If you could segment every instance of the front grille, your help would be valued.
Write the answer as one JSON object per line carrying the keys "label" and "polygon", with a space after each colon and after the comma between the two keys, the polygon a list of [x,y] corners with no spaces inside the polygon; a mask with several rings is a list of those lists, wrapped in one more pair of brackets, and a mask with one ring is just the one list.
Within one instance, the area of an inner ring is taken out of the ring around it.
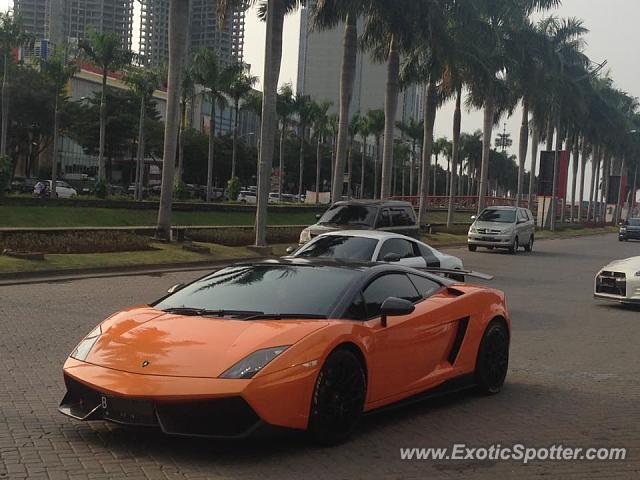
{"label": "front grille", "polygon": [[113,396],[93,389],[65,375],[67,392],[60,406],[60,411],[77,419],[86,420],[102,419],[122,424],[136,426],[158,426],[167,434],[194,436],[225,437],[241,437],[250,434],[262,421],[242,397],[232,397],[183,402],[157,402]]}
{"label": "front grille", "polygon": [[500,234],[501,232],[500,230],[492,229],[488,229],[480,228],[476,230],[478,231],[477,232],[481,234]]}
{"label": "front grille", "polygon": [[596,293],[599,293],[618,296],[622,297],[626,297],[626,276],[623,272],[603,271],[598,276],[596,280]]}

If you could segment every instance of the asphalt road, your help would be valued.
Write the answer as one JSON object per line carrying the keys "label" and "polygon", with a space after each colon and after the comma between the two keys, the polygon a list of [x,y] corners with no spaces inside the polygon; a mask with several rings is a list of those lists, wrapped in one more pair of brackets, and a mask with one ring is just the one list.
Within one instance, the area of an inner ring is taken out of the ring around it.
{"label": "asphalt road", "polygon": [[[336,479],[345,478],[498,478],[502,477],[603,478],[640,478],[640,311],[594,301],[591,297],[593,277],[597,269],[612,259],[640,255],[640,243],[619,243],[613,235],[539,242],[532,254],[507,255],[499,252],[451,250],[463,258],[467,267],[497,275],[492,285],[506,291],[514,324],[510,371],[505,388],[499,396],[483,397],[471,392],[463,392],[366,418],[352,442],[330,449],[316,449],[298,435],[232,443],[164,437],[152,430],[136,430],[103,423],[78,423],[57,414],[57,406],[64,392],[61,374],[62,363],[79,338],[110,313],[126,305],[150,301],[162,295],[168,286],[200,275],[193,272],[161,275],[81,280],[71,282],[0,287],[0,478],[280,478]],[[523,445],[538,448],[560,444],[573,447],[627,447],[627,460],[610,462],[564,461],[535,461],[524,465],[518,461],[472,460],[452,461],[400,460],[400,447],[453,447],[457,442],[476,447]]]}

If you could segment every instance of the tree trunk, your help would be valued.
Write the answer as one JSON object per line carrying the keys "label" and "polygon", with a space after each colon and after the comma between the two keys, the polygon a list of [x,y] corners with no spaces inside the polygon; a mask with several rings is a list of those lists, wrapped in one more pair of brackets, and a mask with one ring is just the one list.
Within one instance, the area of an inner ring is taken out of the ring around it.
{"label": "tree trunk", "polygon": [[532,160],[530,176],[529,182],[528,203],[528,208],[532,210],[535,195],[534,191],[535,187],[537,159],[538,155],[538,150],[540,142],[540,133],[538,127],[534,125],[532,142],[531,149]]}
{"label": "tree trunk", "polygon": [[53,140],[52,149],[52,166],[51,181],[52,179],[51,188],[51,198],[57,198],[56,187],[56,182],[58,174],[58,152],[59,130],[60,119],[59,104],[58,92],[56,92],[56,97],[55,101],[54,114]]}
{"label": "tree trunk", "polygon": [[414,196],[414,173],[415,169],[416,147],[416,142],[415,138],[412,142],[412,148],[410,160],[410,164],[409,185],[409,196]]}
{"label": "tree trunk", "polygon": [[107,69],[103,67],[102,78],[102,84],[100,108],[100,118],[99,141],[98,164],[98,181],[105,181],[105,161],[104,154],[106,138],[107,107],[106,102],[107,78]]}
{"label": "tree trunk", "polygon": [[170,240],[171,234],[171,221],[172,199],[174,180],[175,161],[179,123],[179,106],[181,95],[181,80],[184,62],[186,55],[186,33],[188,26],[189,15],[188,2],[185,8],[185,2],[178,0],[171,0],[169,16],[169,59],[166,115],[163,152],[163,164],[160,205],[158,215],[157,236],[163,239]]}
{"label": "tree trunk", "polygon": [[299,157],[299,170],[298,201],[301,201],[303,193],[303,180],[304,158],[304,149],[305,133],[306,129],[305,125],[300,125],[300,134]]}
{"label": "tree trunk", "polygon": [[493,123],[495,112],[495,99],[493,94],[489,94],[485,100],[483,127],[483,145],[481,171],[479,187],[478,204],[478,214],[484,209],[486,201],[489,161],[491,149],[491,144],[493,129]]}
{"label": "tree trunk", "polygon": [[527,97],[525,96],[522,102],[523,108],[521,125],[520,130],[520,139],[518,159],[518,172],[517,195],[517,205],[521,207],[523,195],[526,156],[528,151],[529,129],[529,102]]}
{"label": "tree trunk", "polygon": [[282,57],[283,26],[285,11],[283,0],[268,0],[266,16],[265,64],[263,79],[263,94],[262,119],[259,166],[258,171],[258,192],[255,229],[256,237],[255,242],[256,246],[267,246],[266,234],[268,198],[270,187],[270,176],[273,163],[274,139],[277,122],[276,102],[277,98],[277,89]]}
{"label": "tree trunk", "polygon": [[1,123],[2,121],[0,139],[0,156],[6,156],[7,152],[8,129],[9,107],[9,55],[5,52],[4,59],[4,70],[2,87],[1,98],[2,103],[1,110]]}
{"label": "tree trunk", "polygon": [[602,185],[601,198],[602,210],[600,222],[604,225],[606,224],[606,215],[608,204],[609,180],[611,169],[611,160],[612,156],[610,152],[606,151],[604,158],[602,173]]}
{"label": "tree trunk", "polygon": [[572,188],[571,192],[570,215],[570,223],[574,223],[575,200],[577,179],[580,156],[580,151],[579,138],[576,134],[573,141],[573,152],[572,175]]}
{"label": "tree trunk", "polygon": [[364,198],[365,186],[365,175],[366,161],[366,157],[367,137],[363,136],[362,154],[361,163],[361,170],[360,189],[360,193],[359,197],[360,199]]}
{"label": "tree trunk", "polygon": [[206,202],[211,202],[213,198],[213,171],[214,163],[215,143],[216,113],[215,101],[212,95],[210,102],[211,102],[211,112],[209,130],[208,148],[207,169],[207,185]]}
{"label": "tree trunk", "polygon": [[435,79],[431,79],[427,87],[427,90],[424,101],[424,131],[422,155],[421,180],[420,183],[420,199],[418,219],[418,223],[420,227],[425,226],[427,221],[428,201],[429,176],[430,170],[430,161],[433,149],[433,139],[434,129],[437,107],[437,84]]}
{"label": "tree trunk", "polygon": [[347,170],[348,174],[347,191],[347,198],[351,200],[352,194],[352,186],[353,164],[353,145],[354,141],[351,137],[349,144],[348,152],[347,157]]}
{"label": "tree trunk", "polygon": [[356,69],[356,61],[358,45],[357,32],[357,16],[349,14],[346,19],[344,37],[342,65],[340,87],[339,121],[338,130],[336,158],[332,182],[331,198],[333,202],[341,199],[344,187],[344,172],[349,130],[350,114],[350,106],[352,98]]}
{"label": "tree trunk", "polygon": [[232,179],[236,177],[237,161],[238,132],[239,126],[239,101],[240,100],[236,99],[234,105],[234,118],[233,141],[232,154],[231,177]]}
{"label": "tree trunk", "polygon": [[135,195],[135,200],[140,201],[143,199],[142,191],[143,177],[143,171],[145,148],[145,135],[144,126],[146,114],[146,100],[143,96],[141,100],[139,124],[137,153],[136,166]]}
{"label": "tree trunk", "polygon": [[582,223],[583,212],[584,192],[585,172],[588,153],[588,145],[585,137],[583,137],[582,144],[580,176],[579,201],[577,215],[577,219],[578,223]]}
{"label": "tree trunk", "polygon": [[454,220],[455,206],[455,201],[457,194],[457,188],[458,184],[456,176],[457,176],[457,163],[459,159],[461,123],[461,108],[462,86],[457,87],[456,104],[454,114],[453,129],[451,174],[449,192],[449,201],[447,219],[447,228],[451,228]]}
{"label": "tree trunk", "polygon": [[315,204],[318,205],[319,203],[320,184],[321,168],[321,137],[319,133],[318,135],[316,153],[316,168],[315,191]]}
{"label": "tree trunk", "polygon": [[626,158],[623,154],[620,165],[619,176],[618,195],[616,209],[614,218],[616,226],[619,223],[622,217],[622,210],[624,205],[623,200],[623,177],[626,167]]}
{"label": "tree trunk", "polygon": [[380,150],[380,137],[376,135],[376,154],[374,158],[374,180],[373,199],[379,199],[379,190],[380,186],[379,179],[379,172]]}
{"label": "tree trunk", "polygon": [[553,166],[552,189],[551,203],[550,208],[551,208],[550,229],[552,232],[556,230],[556,220],[558,204],[557,191],[558,193],[559,167],[559,153],[562,147],[562,137],[560,127],[556,127],[556,143]]}
{"label": "tree trunk", "polygon": [[395,35],[392,35],[389,47],[389,53],[387,67],[387,78],[385,102],[385,119],[384,148],[382,162],[381,188],[380,199],[387,199],[391,194],[391,180],[393,165],[393,149],[399,86],[399,78],[400,66],[398,44]]}
{"label": "tree trunk", "polygon": [[280,133],[279,146],[279,166],[278,189],[278,201],[281,202],[282,200],[282,195],[284,176],[284,149],[286,126],[286,122],[283,118],[282,123],[282,128]]}
{"label": "tree trunk", "polygon": [[633,217],[635,204],[636,204],[637,190],[638,161],[636,160],[634,172],[634,178],[633,180],[629,208],[627,214],[626,221]]}
{"label": "tree trunk", "polygon": [[[183,184],[184,168],[184,134],[186,130],[186,109],[187,107],[186,102],[181,102],[180,126],[179,130],[178,145],[178,173],[177,184]],[[140,182],[142,186],[142,177]]]}

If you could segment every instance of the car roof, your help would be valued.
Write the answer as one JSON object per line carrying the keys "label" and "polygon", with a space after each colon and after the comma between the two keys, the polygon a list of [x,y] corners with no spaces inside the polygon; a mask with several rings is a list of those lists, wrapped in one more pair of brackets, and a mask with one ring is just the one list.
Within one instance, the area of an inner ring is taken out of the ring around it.
{"label": "car roof", "polygon": [[518,208],[523,208],[525,207],[506,206],[488,206],[490,207],[485,207],[486,209],[503,210],[514,210]]}
{"label": "car roof", "polygon": [[389,207],[409,207],[413,208],[410,202],[405,201],[393,200],[346,200],[344,201],[335,202],[331,207],[343,205],[356,205],[378,207],[388,206]]}
{"label": "car roof", "polygon": [[400,234],[390,232],[374,230],[339,230],[321,234],[320,236],[343,236],[358,237],[375,239],[380,240],[384,240],[392,238],[397,238],[404,239],[412,241],[416,241],[416,239]]}

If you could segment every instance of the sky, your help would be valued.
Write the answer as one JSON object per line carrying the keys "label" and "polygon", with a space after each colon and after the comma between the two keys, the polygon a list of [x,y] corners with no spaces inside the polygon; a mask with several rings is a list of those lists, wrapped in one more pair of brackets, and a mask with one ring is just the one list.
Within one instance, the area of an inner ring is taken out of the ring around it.
{"label": "sky", "polygon": [[[596,62],[601,63],[606,60],[608,65],[605,70],[609,71],[617,86],[631,94],[640,98],[640,44],[637,40],[636,30],[640,12],[640,0],[563,0],[561,8],[543,15],[553,14],[560,17],[580,17],[588,29],[586,53]],[[265,26],[257,18],[255,8],[247,12],[245,47],[245,61],[251,65],[254,74],[262,78],[264,65],[264,44]],[[299,13],[287,17],[285,25],[282,68],[280,78],[281,83],[296,82],[299,35]],[[453,104],[447,104],[439,111],[436,123],[436,136],[451,136],[453,112]],[[471,132],[482,127],[482,113],[478,111],[464,111],[462,122],[463,131]],[[512,154],[518,151],[520,112],[516,112],[511,118],[503,121],[514,142],[510,150]],[[12,4],[12,0],[0,0],[0,9],[5,10]],[[501,132],[505,125],[496,128]],[[138,29],[137,25],[133,27],[136,34]]]}

